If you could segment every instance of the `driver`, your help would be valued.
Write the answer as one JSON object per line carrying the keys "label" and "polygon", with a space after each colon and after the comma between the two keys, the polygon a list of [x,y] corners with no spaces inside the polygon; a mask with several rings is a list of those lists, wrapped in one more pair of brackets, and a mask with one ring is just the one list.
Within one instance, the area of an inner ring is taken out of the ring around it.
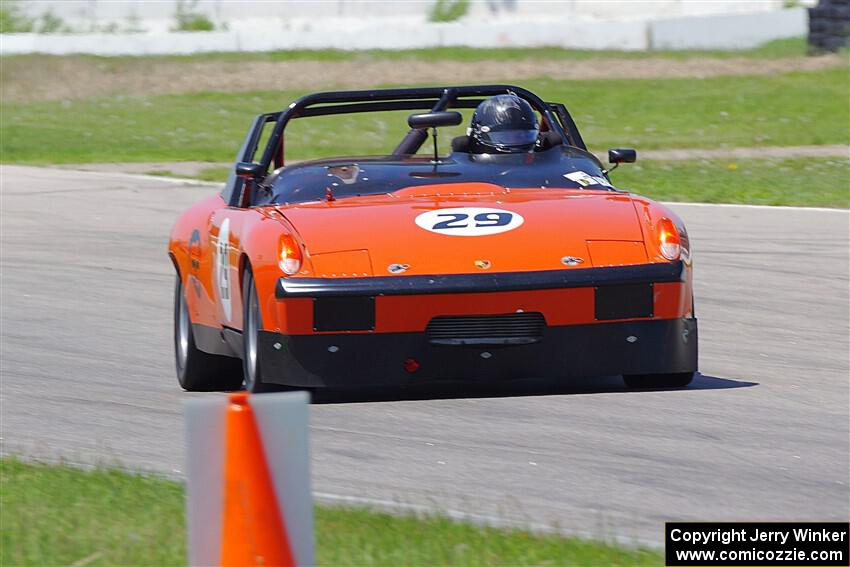
{"label": "driver", "polygon": [[469,152],[475,154],[514,153],[526,153],[532,151],[538,138],[540,128],[537,116],[529,103],[515,94],[505,94],[491,97],[479,104],[473,114],[470,127],[467,133],[469,137]]}

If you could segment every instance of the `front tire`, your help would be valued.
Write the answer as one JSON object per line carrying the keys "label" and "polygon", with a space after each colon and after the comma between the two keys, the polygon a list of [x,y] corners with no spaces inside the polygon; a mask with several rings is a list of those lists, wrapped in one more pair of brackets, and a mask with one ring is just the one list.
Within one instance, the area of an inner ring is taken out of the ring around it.
{"label": "front tire", "polygon": [[264,383],[262,375],[261,354],[259,347],[259,332],[262,328],[262,323],[258,297],[252,274],[250,268],[245,270],[243,278],[243,355],[242,359],[243,365],[244,388],[251,393],[260,393],[278,390],[276,386]]}
{"label": "front tire", "polygon": [[215,391],[239,389],[242,381],[242,375],[239,361],[233,358],[205,353],[196,347],[187,303],[180,275],[176,276],[174,300],[174,339],[176,372],[179,384],[185,391]]}
{"label": "front tire", "polygon": [[635,375],[624,375],[623,379],[626,385],[630,388],[679,388],[684,387],[690,384],[695,376],[695,372],[687,372],[683,373],[659,374]]}

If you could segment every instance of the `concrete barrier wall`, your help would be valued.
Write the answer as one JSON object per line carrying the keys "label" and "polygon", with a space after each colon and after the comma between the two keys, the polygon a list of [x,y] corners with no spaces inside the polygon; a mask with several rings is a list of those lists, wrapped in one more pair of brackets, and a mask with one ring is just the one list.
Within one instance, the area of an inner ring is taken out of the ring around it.
{"label": "concrete barrier wall", "polygon": [[806,35],[808,23],[807,11],[801,8],[764,13],[708,16],[660,20],[652,23],[650,40],[652,49],[736,49],[746,48],[778,38],[800,36]]}
{"label": "concrete barrier wall", "polygon": [[[784,5],[782,0],[489,0],[471,0],[468,11],[469,18],[475,20],[501,18],[508,20],[551,16],[564,19],[579,18],[592,18],[621,21],[693,16],[762,12],[778,10]],[[377,19],[401,17],[424,21],[436,0],[290,0],[280,1],[258,0],[198,0],[192,10],[203,15],[220,25],[237,26],[242,20],[261,19],[268,21],[339,18],[360,18]],[[174,26],[177,0],[16,0],[17,4],[29,17],[37,18],[48,10],[79,31],[117,23],[119,28],[129,20],[137,20],[141,28],[154,32],[163,32]],[[803,0],[811,4],[817,0]]]}
{"label": "concrete barrier wall", "polygon": [[754,47],[768,40],[806,35],[807,15],[803,7],[764,13],[691,17],[653,21],[615,21],[571,18],[565,19],[521,19],[506,21],[437,24],[403,18],[362,19],[338,18],[308,21],[270,22],[262,20],[227,31],[203,32],[167,32],[128,34],[4,34],[0,38],[0,54],[6,55],[27,53],[117,55],[184,54],[227,51],[261,51],[303,49],[394,49],[460,46],[487,48],[556,46],[565,48],[634,50],[707,48],[716,49],[733,49]]}

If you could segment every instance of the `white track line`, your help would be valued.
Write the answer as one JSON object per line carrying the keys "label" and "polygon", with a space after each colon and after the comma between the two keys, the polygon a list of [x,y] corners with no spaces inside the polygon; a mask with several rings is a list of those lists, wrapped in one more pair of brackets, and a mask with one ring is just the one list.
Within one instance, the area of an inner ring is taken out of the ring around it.
{"label": "white track line", "polygon": [[315,501],[335,505],[348,505],[402,513],[448,518],[452,520],[503,529],[517,529],[542,534],[552,534],[602,542],[615,542],[623,546],[659,548],[663,545],[661,541],[657,541],[626,537],[609,534],[602,534],[584,530],[571,530],[536,522],[527,522],[443,508],[383,499],[342,495],[314,491],[313,496]]}
{"label": "white track line", "polygon": [[[839,213],[848,214],[850,210],[846,209],[821,207],[787,206],[757,205],[748,204],[722,203],[678,202],[662,201],[661,203],[665,205],[682,206],[707,207],[742,208],[770,210],[796,210]],[[121,175],[133,178],[158,179],[177,184],[216,187],[222,187],[222,182],[217,183],[195,180],[188,178],[183,178],[152,176],[141,174],[129,174],[98,172],[85,172],[88,173],[108,175]]]}
{"label": "white track line", "polygon": [[[534,533],[559,535],[600,542],[614,542],[620,545],[630,547],[647,547],[657,549],[663,547],[663,542],[603,533],[596,533],[586,530],[571,530],[548,524],[511,519],[444,508],[384,499],[343,495],[318,491],[312,491],[314,501],[331,505],[347,505],[398,514],[408,514],[448,518],[455,521],[503,529],[517,529]],[[104,466],[105,461],[89,462],[48,455],[37,457],[27,455],[21,450],[11,449],[0,444],[0,457],[7,458],[12,457],[28,463],[39,463],[68,466],[82,470],[95,470]],[[107,462],[106,467],[116,467],[130,474],[144,474],[166,479],[185,485],[187,479],[184,472],[174,469],[170,473],[141,466],[128,466]]]}
{"label": "white track line", "polygon": [[69,170],[72,171],[100,176],[109,176],[121,178],[142,180],[147,181],[158,180],[172,184],[186,186],[213,187],[222,187],[225,182],[211,182],[189,178],[185,178],[139,174],[116,172],[107,172],[80,170]]}
{"label": "white track line", "polygon": [[[850,210],[846,209],[821,207],[787,206],[757,205],[748,204],[722,203],[678,202],[662,201],[661,203],[665,205],[683,206],[706,207],[743,208],[769,210],[796,210],[841,213],[846,214],[850,213]],[[221,187],[223,183],[208,182],[189,178],[184,178],[153,176],[142,174],[111,173],[101,172],[87,172],[86,173],[102,174],[107,175],[121,175],[132,178],[159,179],[176,184],[216,187]]]}
{"label": "white track line", "polygon": [[[771,210],[778,210],[826,212],[845,214],[850,213],[850,209],[819,207],[760,205],[727,203],[674,202],[667,201],[661,201],[663,205],[705,207],[736,208]],[[223,186],[223,182],[211,182],[186,178],[115,172],[108,172],[81,170],[67,170],[97,176],[110,176],[129,179],[135,179],[147,181],[157,180],[172,184],[185,186],[212,187],[218,188]]]}
{"label": "white track line", "polygon": [[771,210],[792,210],[841,213],[846,214],[850,213],[850,209],[818,207],[767,205],[761,205],[726,203],[711,203],[689,202],[676,202],[662,201],[661,203],[665,205],[682,206],[705,207],[732,208],[741,208]]}

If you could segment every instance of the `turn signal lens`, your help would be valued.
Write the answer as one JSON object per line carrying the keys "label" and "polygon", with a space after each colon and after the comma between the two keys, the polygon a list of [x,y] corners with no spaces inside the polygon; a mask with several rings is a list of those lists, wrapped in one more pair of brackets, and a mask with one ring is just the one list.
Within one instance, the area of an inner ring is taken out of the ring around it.
{"label": "turn signal lens", "polygon": [[302,255],[300,247],[293,236],[289,234],[283,234],[280,239],[280,258],[279,265],[282,271],[288,275],[294,275],[300,270],[302,263]]}
{"label": "turn signal lens", "polygon": [[660,248],[661,253],[663,257],[669,260],[676,260],[680,257],[681,251],[681,243],[679,235],[674,224],[671,219],[664,217],[659,223],[658,231]]}

